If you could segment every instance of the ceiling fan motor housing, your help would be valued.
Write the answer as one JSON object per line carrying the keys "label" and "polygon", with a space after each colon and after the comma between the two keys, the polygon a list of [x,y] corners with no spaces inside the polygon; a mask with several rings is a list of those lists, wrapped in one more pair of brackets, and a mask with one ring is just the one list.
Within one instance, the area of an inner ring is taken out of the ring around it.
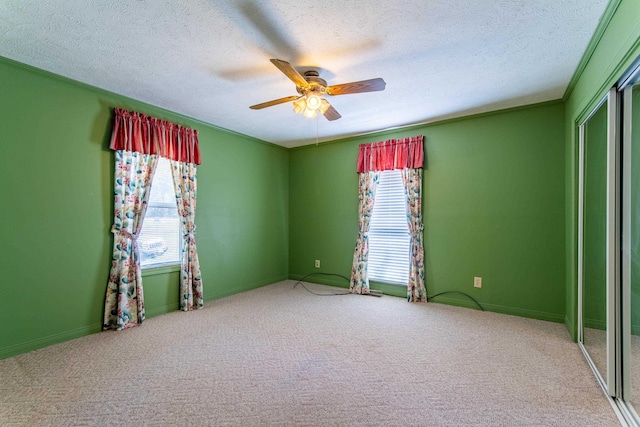
{"label": "ceiling fan motor housing", "polygon": [[296,86],[297,92],[302,95],[316,95],[320,96],[326,93],[326,89],[327,83],[324,79],[320,78],[318,72],[314,70],[309,70],[304,73],[305,80],[309,83],[307,87]]}

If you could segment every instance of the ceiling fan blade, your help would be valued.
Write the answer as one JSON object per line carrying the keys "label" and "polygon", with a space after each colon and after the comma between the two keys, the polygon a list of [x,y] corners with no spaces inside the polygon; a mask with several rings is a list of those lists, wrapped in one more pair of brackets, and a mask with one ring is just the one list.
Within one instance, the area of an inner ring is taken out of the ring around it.
{"label": "ceiling fan blade", "polygon": [[310,85],[305,78],[300,74],[287,62],[282,60],[276,59],[271,59],[270,61],[291,80],[299,87],[306,87]]}
{"label": "ceiling fan blade", "polygon": [[280,104],[299,99],[301,96],[297,95],[299,96],[291,96],[274,100],[251,106],[249,107],[252,109],[256,110]]}
{"label": "ceiling fan blade", "polygon": [[333,106],[330,105],[323,114],[327,120],[332,121],[336,120],[342,117]]}
{"label": "ceiling fan blade", "polygon": [[385,81],[381,78],[376,78],[372,79],[348,83],[329,86],[325,89],[328,95],[342,95],[347,94],[368,92],[377,91],[381,91],[385,89],[386,85]]}

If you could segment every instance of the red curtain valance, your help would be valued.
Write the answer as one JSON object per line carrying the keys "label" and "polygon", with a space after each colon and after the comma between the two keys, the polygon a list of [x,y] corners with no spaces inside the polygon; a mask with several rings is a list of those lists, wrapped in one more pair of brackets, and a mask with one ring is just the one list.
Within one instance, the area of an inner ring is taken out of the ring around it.
{"label": "red curtain valance", "polygon": [[169,159],[187,163],[201,164],[197,130],[192,129],[153,117],[119,108],[114,108],[115,113],[110,148],[114,150],[132,151],[147,154],[155,154]]}
{"label": "red curtain valance", "polygon": [[372,171],[380,171],[411,168],[409,169],[423,168],[423,135],[418,136],[396,140],[396,139],[359,145],[359,150],[357,164],[357,172],[360,173]]}

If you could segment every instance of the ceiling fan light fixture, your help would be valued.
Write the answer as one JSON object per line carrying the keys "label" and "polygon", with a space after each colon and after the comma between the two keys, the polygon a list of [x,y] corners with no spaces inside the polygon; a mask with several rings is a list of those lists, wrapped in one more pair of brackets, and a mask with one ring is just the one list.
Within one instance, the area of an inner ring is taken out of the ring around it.
{"label": "ceiling fan light fixture", "polygon": [[314,94],[310,95],[307,95],[306,105],[308,109],[315,110],[317,110],[321,105],[321,98],[318,96]]}
{"label": "ceiling fan light fixture", "polygon": [[308,118],[315,118],[317,115],[317,109],[311,109],[307,108],[304,112],[303,115]]}
{"label": "ceiling fan light fixture", "polygon": [[315,94],[308,94],[308,93],[293,102],[293,108],[295,113],[301,114],[308,118],[316,118],[319,110],[323,114],[329,108],[330,104],[323,98]]}
{"label": "ceiling fan light fixture", "polygon": [[293,102],[294,110],[295,113],[303,114],[306,108],[306,101],[303,97]]}

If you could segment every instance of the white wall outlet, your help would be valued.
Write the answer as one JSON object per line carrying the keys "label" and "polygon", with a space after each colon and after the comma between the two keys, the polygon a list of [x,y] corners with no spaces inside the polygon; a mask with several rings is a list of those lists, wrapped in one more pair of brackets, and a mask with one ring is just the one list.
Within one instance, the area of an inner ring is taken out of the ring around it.
{"label": "white wall outlet", "polygon": [[320,268],[320,260],[315,260],[315,268]]}
{"label": "white wall outlet", "polygon": [[474,287],[477,288],[481,288],[482,286],[482,278],[480,277],[474,277]]}

